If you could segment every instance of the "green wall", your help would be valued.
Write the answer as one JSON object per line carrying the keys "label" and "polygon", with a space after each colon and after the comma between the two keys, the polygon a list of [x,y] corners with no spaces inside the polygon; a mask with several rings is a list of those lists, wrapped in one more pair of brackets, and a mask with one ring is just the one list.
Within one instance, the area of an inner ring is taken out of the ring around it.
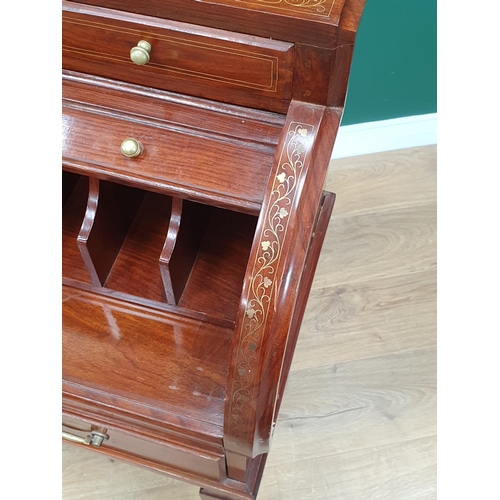
{"label": "green wall", "polygon": [[342,124],[346,125],[437,112],[436,86],[437,72],[437,9],[436,0],[367,0],[357,36],[348,90],[348,94]]}

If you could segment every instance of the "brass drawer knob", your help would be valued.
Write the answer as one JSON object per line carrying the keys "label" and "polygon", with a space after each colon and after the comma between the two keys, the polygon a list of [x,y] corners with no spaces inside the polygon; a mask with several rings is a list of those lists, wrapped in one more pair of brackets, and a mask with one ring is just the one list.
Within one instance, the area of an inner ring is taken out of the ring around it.
{"label": "brass drawer knob", "polygon": [[147,41],[142,40],[138,42],[137,46],[131,49],[130,53],[130,57],[133,62],[138,65],[144,65],[149,62],[150,58],[151,46]]}
{"label": "brass drawer knob", "polygon": [[141,143],[135,139],[131,138],[126,138],[122,143],[120,148],[123,155],[129,158],[135,157],[141,154],[143,148]]}

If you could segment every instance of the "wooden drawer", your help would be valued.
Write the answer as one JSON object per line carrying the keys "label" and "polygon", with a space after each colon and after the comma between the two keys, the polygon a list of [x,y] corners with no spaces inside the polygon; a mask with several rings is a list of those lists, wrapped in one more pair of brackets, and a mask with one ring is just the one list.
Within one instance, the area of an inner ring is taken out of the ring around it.
{"label": "wooden drawer", "polygon": [[[244,114],[234,114],[230,107],[208,109],[206,102],[192,97],[188,102],[170,99],[165,95],[145,96],[106,85],[100,88],[84,79],[72,80],[68,78],[63,80],[63,165],[66,170],[115,181],[153,191],[252,214],[259,213],[282,124],[279,115],[250,110]],[[139,156],[128,158],[119,151],[123,140],[132,137],[142,144],[143,150]]]}
{"label": "wooden drawer", "polygon": [[[156,88],[243,105],[285,112],[291,95],[293,44],[192,25],[149,17],[129,14],[102,8],[84,7],[63,3],[63,68]],[[131,61],[130,52],[141,41],[147,41],[151,47],[149,61],[140,66]]]}
{"label": "wooden drawer", "polygon": [[[103,117],[87,110],[64,107],[63,126],[67,132],[63,149],[63,164],[67,170],[113,180],[130,185],[201,202],[253,213],[257,212],[264,193],[266,179],[272,158],[246,148],[230,149],[223,143],[189,134],[179,134],[153,123],[149,125],[138,124],[121,117]],[[143,152],[137,158],[126,158],[120,151],[121,142],[128,137],[134,138],[144,146]],[[198,148],[211,153],[194,161],[194,156],[185,153]],[[252,170],[254,159],[269,168],[256,172]],[[237,183],[233,181],[235,174],[235,165],[241,165],[243,171]]]}
{"label": "wooden drawer", "polygon": [[138,465],[145,465],[178,475],[184,473],[193,474],[218,481],[225,477],[225,462],[223,454],[205,450],[197,450],[176,444],[170,443],[160,438],[156,438],[117,428],[112,428],[106,425],[98,425],[67,415],[63,414],[62,424],[63,440],[77,442],[88,436],[97,436],[87,446],[96,451],[101,451],[107,455],[132,462]]}

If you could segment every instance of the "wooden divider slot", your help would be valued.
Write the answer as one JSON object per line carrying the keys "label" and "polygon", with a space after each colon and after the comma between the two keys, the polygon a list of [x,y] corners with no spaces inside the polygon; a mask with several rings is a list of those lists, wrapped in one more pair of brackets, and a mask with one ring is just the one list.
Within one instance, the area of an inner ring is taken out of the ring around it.
{"label": "wooden divider slot", "polygon": [[62,226],[62,274],[64,278],[73,280],[77,282],[89,284],[91,282],[90,277],[77,245],[77,239],[84,217],[86,209],[88,197],[88,178],[83,176],[63,171],[62,183],[63,193]]}
{"label": "wooden divider slot", "polygon": [[178,304],[194,265],[207,229],[207,225],[213,211],[211,207],[176,198],[172,202],[172,212],[168,231],[164,246],[160,255],[159,264],[164,285],[167,302],[171,304]]}
{"label": "wooden divider slot", "polygon": [[106,287],[122,293],[162,303],[167,300],[158,262],[169,228],[171,217],[172,197],[152,192],[144,192],[145,194],[140,208],[105,283]]}
{"label": "wooden divider slot", "polygon": [[246,269],[250,252],[256,229],[257,217],[227,210],[214,209],[212,214],[194,266],[179,302],[179,306],[184,308],[201,311],[213,317],[234,321],[239,304]]}
{"label": "wooden divider slot", "polygon": [[77,239],[77,243],[91,279],[92,284],[96,286],[103,286],[119,252],[146,192],[134,188],[89,177],[89,193],[85,217]]}

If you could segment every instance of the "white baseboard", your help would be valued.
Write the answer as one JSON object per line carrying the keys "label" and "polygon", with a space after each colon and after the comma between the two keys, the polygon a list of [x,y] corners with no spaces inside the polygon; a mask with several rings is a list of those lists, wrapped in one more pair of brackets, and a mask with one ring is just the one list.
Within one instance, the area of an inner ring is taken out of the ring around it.
{"label": "white baseboard", "polygon": [[387,120],[350,125],[340,127],[331,159],[342,158],[413,147],[435,144],[437,143],[437,113],[405,117]]}

